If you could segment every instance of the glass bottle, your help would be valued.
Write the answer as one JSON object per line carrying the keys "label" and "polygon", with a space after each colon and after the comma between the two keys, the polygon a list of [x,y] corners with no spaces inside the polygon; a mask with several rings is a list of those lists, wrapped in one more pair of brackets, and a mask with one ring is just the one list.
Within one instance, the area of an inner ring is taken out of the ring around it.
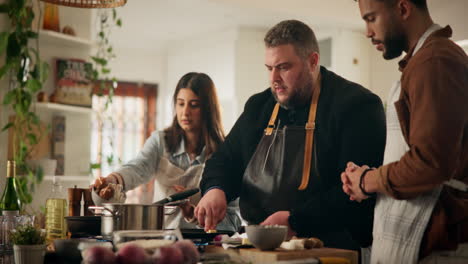
{"label": "glass bottle", "polygon": [[16,166],[15,161],[8,161],[7,166],[6,185],[1,199],[0,200],[0,211],[3,216],[12,216],[19,215],[20,207],[20,201],[17,190],[15,178],[16,174]]}
{"label": "glass bottle", "polygon": [[62,198],[65,196],[63,192],[62,187],[54,175],[52,187],[52,191],[49,197],[46,201],[46,221],[45,225],[46,229],[46,238],[48,242],[50,242],[55,239],[65,238],[67,229],[66,224],[65,217],[67,214],[67,202],[65,198]]}
{"label": "glass bottle", "polygon": [[60,32],[59,13],[59,9],[57,5],[50,3],[44,3],[44,12],[43,29],[48,30],[57,31],[55,32]]}

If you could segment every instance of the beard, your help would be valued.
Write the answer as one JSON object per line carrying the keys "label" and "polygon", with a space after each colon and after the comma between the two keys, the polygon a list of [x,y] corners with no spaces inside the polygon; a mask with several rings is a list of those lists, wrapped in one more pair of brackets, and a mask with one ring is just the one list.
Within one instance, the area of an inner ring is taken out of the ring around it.
{"label": "beard", "polygon": [[399,57],[405,49],[406,45],[408,42],[407,36],[402,32],[404,32],[402,28],[397,26],[395,26],[389,30],[384,39],[383,44],[385,48],[383,55],[383,59],[390,60]]}
{"label": "beard", "polygon": [[285,101],[281,103],[278,98],[273,85],[271,89],[275,99],[282,107],[286,109],[290,109],[298,107],[304,105],[308,103],[311,97],[312,93],[312,88],[313,82],[311,74],[306,66],[304,67],[304,71],[300,74],[298,84],[291,91],[289,98]]}

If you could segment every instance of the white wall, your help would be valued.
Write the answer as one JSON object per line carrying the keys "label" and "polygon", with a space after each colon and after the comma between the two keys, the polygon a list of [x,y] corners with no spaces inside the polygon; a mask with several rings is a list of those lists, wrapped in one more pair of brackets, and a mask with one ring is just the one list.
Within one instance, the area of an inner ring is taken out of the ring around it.
{"label": "white wall", "polygon": [[235,43],[236,31],[234,28],[210,34],[177,41],[171,44],[167,52],[167,86],[161,87],[158,105],[159,113],[160,113],[158,122],[160,128],[168,126],[172,120],[173,112],[172,95],[178,81],[184,74],[194,71],[208,74],[212,79],[215,84],[222,108],[223,123],[226,131],[229,130],[235,120],[234,116],[231,112],[236,112],[235,105],[230,105],[230,102],[235,101],[236,95],[234,91],[235,75]]}
{"label": "white wall", "polygon": [[167,69],[166,60],[166,53],[156,50],[152,50],[133,48],[123,48],[118,46],[114,49],[117,55],[115,59],[111,60],[110,65],[112,71],[111,75],[116,76],[119,80],[123,80],[137,82],[141,81],[142,82],[155,83],[162,85],[166,78],[166,67]]}
{"label": "white wall", "polygon": [[432,0],[428,0],[428,7],[434,22],[442,26],[450,25],[453,31],[452,39],[455,41],[466,39],[468,39],[467,15],[468,13],[468,0],[452,0],[448,1]]}
{"label": "white wall", "polygon": [[251,28],[243,26],[239,28],[237,33],[235,63],[235,87],[237,112],[235,118],[236,119],[243,110],[245,104],[249,97],[256,93],[263,91],[270,86],[268,78],[268,72],[265,66],[265,49],[263,39],[268,29],[266,28]]}
{"label": "white wall", "polygon": [[369,89],[370,89],[370,76],[369,49],[370,45],[365,38],[360,32],[344,29],[326,29],[324,30],[318,29],[316,33],[318,40],[331,37],[332,41],[331,57],[332,65],[329,69],[349,80],[360,84]]}
{"label": "white wall", "polygon": [[400,79],[401,74],[398,68],[398,58],[391,60],[384,60],[380,51],[377,51],[373,46],[370,49],[370,87],[373,92],[380,96],[380,97],[385,105],[388,95],[389,91],[392,86],[396,81]]}

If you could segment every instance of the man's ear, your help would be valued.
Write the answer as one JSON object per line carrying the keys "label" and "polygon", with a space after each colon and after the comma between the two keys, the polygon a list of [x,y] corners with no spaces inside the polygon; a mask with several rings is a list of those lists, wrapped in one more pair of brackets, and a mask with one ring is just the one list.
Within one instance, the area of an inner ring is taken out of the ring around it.
{"label": "man's ear", "polygon": [[407,20],[410,16],[413,10],[413,7],[409,0],[398,0],[397,7],[399,16],[404,20]]}
{"label": "man's ear", "polygon": [[308,61],[309,66],[312,71],[314,71],[318,67],[320,60],[320,55],[316,52],[311,52],[313,53],[309,54]]}

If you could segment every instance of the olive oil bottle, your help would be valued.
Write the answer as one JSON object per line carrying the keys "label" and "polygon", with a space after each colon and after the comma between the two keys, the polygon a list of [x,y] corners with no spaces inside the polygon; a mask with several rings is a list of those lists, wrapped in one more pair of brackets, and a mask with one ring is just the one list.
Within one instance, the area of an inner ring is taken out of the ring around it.
{"label": "olive oil bottle", "polygon": [[7,177],[4,191],[2,196],[0,200],[0,208],[2,216],[10,216],[19,215],[20,207],[20,201],[17,190],[15,178],[16,174],[16,168],[15,161],[8,161],[7,166],[7,173],[6,177]]}
{"label": "olive oil bottle", "polygon": [[49,242],[55,239],[65,238],[67,229],[66,225],[65,216],[67,216],[67,202],[63,195],[62,188],[58,180],[54,176],[54,179],[50,196],[46,201],[46,221],[45,225],[46,229],[46,238]]}

